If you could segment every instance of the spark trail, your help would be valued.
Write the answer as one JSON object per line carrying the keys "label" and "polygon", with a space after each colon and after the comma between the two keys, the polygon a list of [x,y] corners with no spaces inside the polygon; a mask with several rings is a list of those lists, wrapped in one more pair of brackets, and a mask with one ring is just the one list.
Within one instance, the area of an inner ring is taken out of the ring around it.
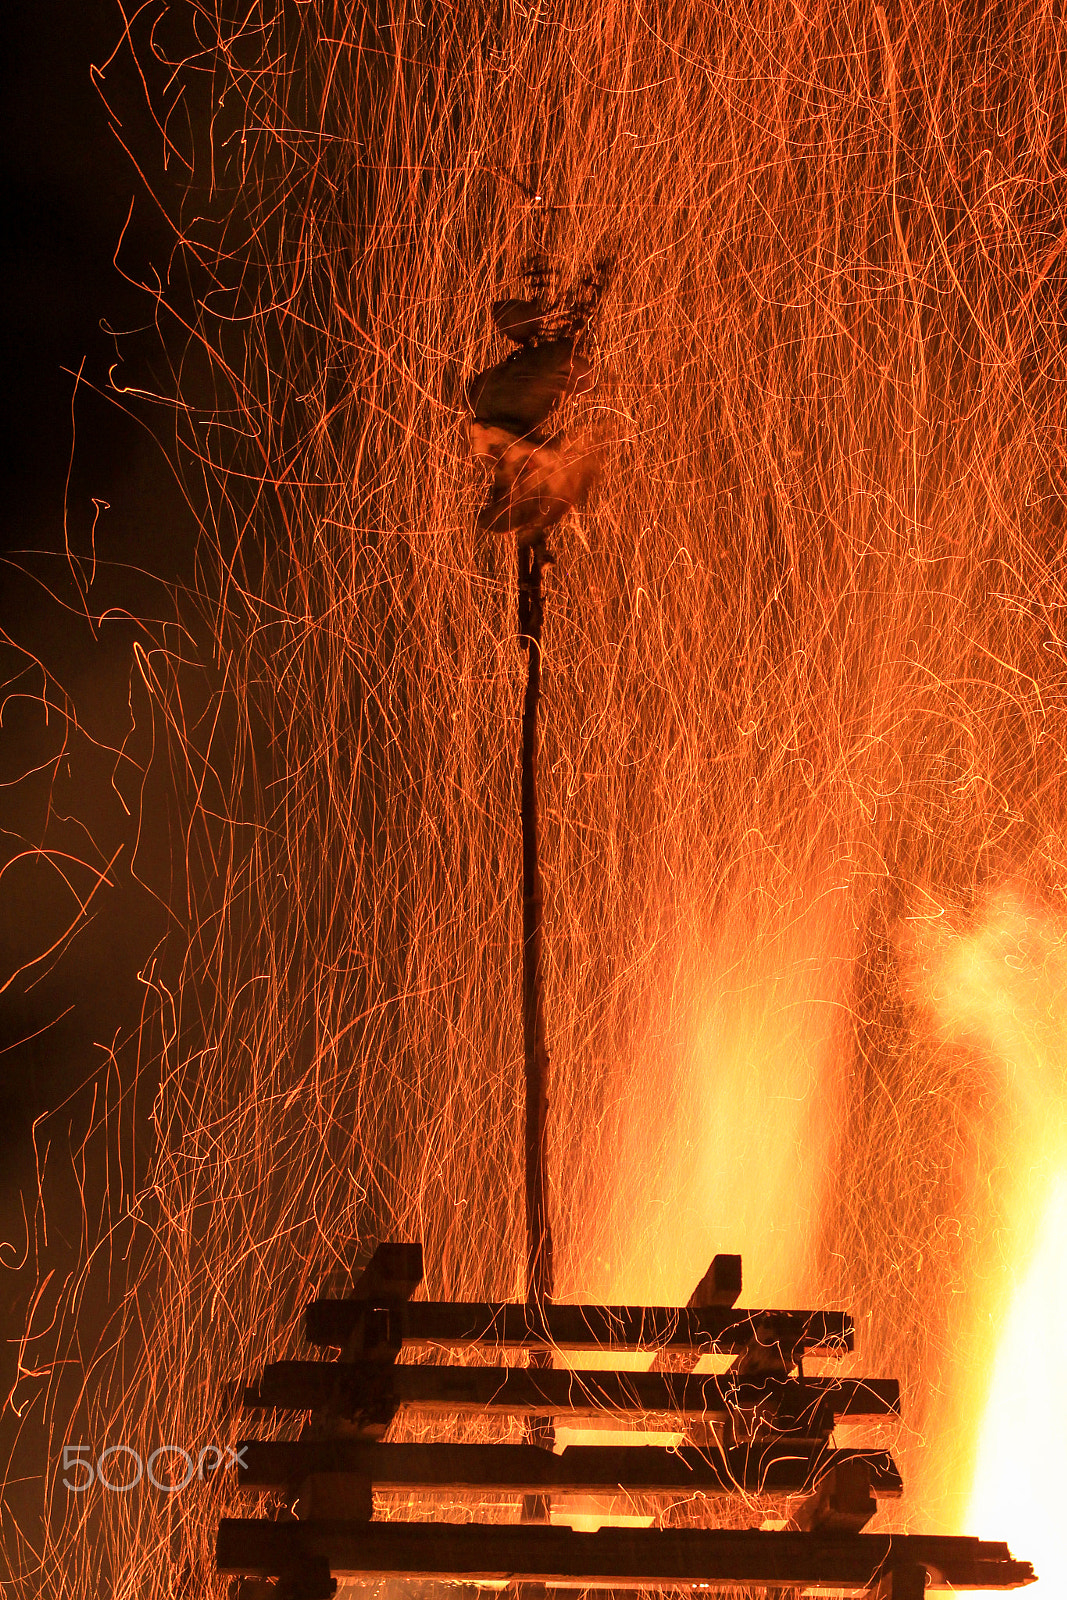
{"label": "spark trail", "polygon": [[[237,735],[227,755],[183,715],[177,678],[154,682],[177,771],[188,788],[188,947],[178,988],[160,994],[152,1148],[79,1277],[44,1288],[17,1402],[53,1439],[202,1440],[239,1427],[220,1397],[255,1361],[292,1351],[298,1306],[373,1236],[422,1237],[434,1296],[516,1293],[523,1269],[517,751],[522,678],[510,542],[476,526],[482,484],[467,447],[463,381],[504,351],[487,314],[539,249],[568,283],[592,260],[616,262],[599,323],[595,390],[568,403],[560,424],[596,441],[604,472],[585,512],[561,526],[548,586],[542,803],[553,1093],[550,1130],[557,1295],[683,1299],[715,1250],[744,1250],[752,1293],[847,1303],[857,1314],[863,1365],[906,1381],[905,1521],[931,1528],[962,1511],[973,1439],[952,1454],[945,1399],[983,1304],[981,1267],[1006,1208],[1002,1095],[991,1095],[982,1052],[935,1037],[908,976],[912,922],[944,908],[963,917],[1006,880],[1055,909],[1067,885],[1064,785],[1064,22],[1039,4],[917,6],[594,4],[264,4],[238,12],[189,4],[138,13],[102,80],[105,97],[153,52],[175,68],[156,102],[162,137],[192,176],[174,215],[177,260],[157,315],[187,349],[171,389],[174,465],[202,523],[202,594]],[[229,1489],[72,1499],[50,1478],[45,1545],[27,1530],[24,1594],[133,1596],[211,1594],[211,1531]],[[73,1315],[133,1237],[135,1270],[110,1269],[111,1322],[96,1345]],[[59,1379],[69,1359],[86,1375],[72,1408]]]}

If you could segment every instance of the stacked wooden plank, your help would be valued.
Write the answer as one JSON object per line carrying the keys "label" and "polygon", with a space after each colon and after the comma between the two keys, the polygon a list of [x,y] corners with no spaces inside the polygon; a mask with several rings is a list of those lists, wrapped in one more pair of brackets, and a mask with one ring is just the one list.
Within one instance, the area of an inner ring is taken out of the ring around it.
{"label": "stacked wooden plank", "polygon": [[[239,1600],[329,1600],[343,1576],[528,1583],[562,1587],[747,1589],[767,1593],[789,1588],[914,1600],[928,1588],[1007,1590],[1033,1581],[1032,1569],[1001,1545],[964,1538],[864,1533],[881,1497],[901,1493],[900,1475],[886,1451],[836,1448],[832,1433],[838,1419],[880,1418],[900,1410],[896,1383],[805,1375],[805,1356],[844,1354],[854,1344],[851,1318],[839,1312],[736,1309],[741,1283],[739,1258],[717,1257],[686,1308],[413,1302],[423,1275],[420,1245],[382,1244],[347,1298],[315,1300],[304,1313],[307,1338],[335,1359],[275,1362],[244,1393],[248,1410],[307,1413],[300,1439],[241,1442],[239,1484],[247,1492],[280,1494],[296,1517],[229,1519],[219,1525],[218,1571],[240,1576]],[[680,1499],[710,1508],[723,1496],[781,1496],[787,1516],[782,1529],[607,1525],[592,1533],[530,1521],[508,1523],[374,1520],[374,1490],[492,1498],[526,1495],[540,1508],[565,1495],[592,1495],[610,1518],[619,1507],[656,1517]],[[528,1444],[388,1443],[384,1438],[397,1413],[412,1406],[422,1413],[480,1413],[556,1420],[621,1418],[674,1427],[701,1441],[676,1448],[651,1445],[574,1445],[555,1451]],[[652,1370],[640,1371],[397,1362],[400,1351],[465,1349],[487,1352],[654,1352]],[[706,1374],[692,1370],[704,1354],[730,1357],[726,1371]]]}

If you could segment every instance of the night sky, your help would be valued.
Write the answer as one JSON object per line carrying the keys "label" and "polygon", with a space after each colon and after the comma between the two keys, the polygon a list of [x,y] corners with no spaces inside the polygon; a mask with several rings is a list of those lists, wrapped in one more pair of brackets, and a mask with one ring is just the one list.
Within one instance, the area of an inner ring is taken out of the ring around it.
{"label": "night sky", "polygon": [[[124,342],[120,375],[139,380],[159,354],[148,299],[117,271],[113,258],[134,200],[121,258],[132,277],[166,269],[171,242],[160,212],[146,200],[91,78],[91,64],[105,62],[121,33],[121,13],[105,0],[21,0],[5,9],[5,46],[0,58],[0,152],[3,211],[0,256],[4,306],[3,545],[0,592],[4,690],[0,731],[0,821],[4,871],[0,885],[0,1111],[0,1308],[4,1337],[0,1383],[8,1394],[34,1263],[17,1270],[27,1251],[22,1199],[32,1214],[36,1191],[31,1131],[34,1120],[72,1098],[47,1126],[54,1149],[78,1140],[86,1108],[74,1091],[102,1065],[118,1030],[131,1031],[143,998],[137,975],[160,949],[168,925],[168,839],[164,805],[151,791],[136,805],[147,735],[136,679],[132,692],[138,727],[123,761],[114,753],[130,735],[133,644],[157,641],[191,567],[193,532],[151,428],[152,416],[131,417],[104,392],[118,353],[112,330],[145,328]],[[93,631],[64,549],[64,504],[69,541],[87,581],[94,539],[97,565],[87,604],[92,613],[123,611]],[[73,1264],[77,1240],[74,1218],[52,1213],[49,1265]],[[125,134],[142,146],[153,137],[142,109],[129,96],[121,103]],[[114,859],[70,941],[61,940],[96,880]]]}

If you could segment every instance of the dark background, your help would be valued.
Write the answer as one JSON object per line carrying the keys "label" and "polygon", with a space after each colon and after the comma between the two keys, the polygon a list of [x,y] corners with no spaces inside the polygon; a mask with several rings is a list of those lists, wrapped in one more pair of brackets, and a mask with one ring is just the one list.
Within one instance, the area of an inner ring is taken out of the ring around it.
{"label": "dark background", "polygon": [[[132,281],[168,272],[173,236],[116,137],[90,68],[105,63],[122,36],[122,13],[106,0],[19,0],[5,7],[4,49],[0,54],[0,296],[3,324],[0,448],[0,716],[0,995],[0,1400],[12,1389],[19,1336],[39,1266],[74,1265],[82,1225],[57,1184],[50,1208],[47,1252],[32,1225],[37,1193],[33,1124],[50,1112],[36,1139],[55,1171],[84,1138],[92,1103],[78,1087],[102,1075],[117,1043],[112,1087],[124,1071],[121,1043],[134,1029],[146,994],[139,976],[165,957],[170,850],[166,802],[143,777],[152,749],[152,709],[134,665],[134,646],[180,648],[174,621],[191,577],[195,530],[154,432],[159,410],[107,396],[112,369],[119,383],[148,381],[162,349],[150,298]],[[107,72],[106,89],[122,115],[122,137],[137,151],[159,147],[145,107],[122,81],[121,56]],[[6,1458],[15,1425],[9,1411],[0,1420],[0,1448]],[[26,1484],[23,1517],[40,1505],[40,1485]],[[7,1484],[5,1517],[19,1501],[18,1484]]]}

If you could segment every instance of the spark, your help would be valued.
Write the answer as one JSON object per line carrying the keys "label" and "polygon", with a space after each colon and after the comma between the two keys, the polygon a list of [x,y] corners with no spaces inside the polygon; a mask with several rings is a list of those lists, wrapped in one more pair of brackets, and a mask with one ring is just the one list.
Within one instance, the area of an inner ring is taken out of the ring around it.
{"label": "spark", "polygon": [[[1055,919],[1067,887],[1063,669],[1064,211],[1063,20],[1050,8],[687,5],[565,0],[548,8],[266,3],[235,16],[189,3],[138,10],[97,82],[115,106],[163,60],[173,76],[152,98],[161,151],[130,154],[173,226],[176,270],[144,286],[176,362],[170,381],[122,383],[128,404],[157,402],[181,491],[201,520],[200,592],[184,604],[209,625],[214,655],[193,685],[186,645],[141,652],[138,711],[179,812],[169,955],[143,974],[144,1005],[70,1145],[86,1216],[78,1270],[58,1275],[39,1235],[40,1287],[15,1406],[49,1435],[53,1464],[67,1441],[225,1448],[241,1427],[227,1396],[258,1362],[293,1353],[299,1307],[375,1237],[422,1238],[433,1296],[517,1293],[522,1263],[517,745],[521,684],[511,546],[477,518],[485,483],[469,453],[463,385],[506,352],[489,314],[539,252],[566,286],[597,259],[616,263],[598,323],[594,388],[560,407],[560,430],[596,448],[600,483],[559,532],[547,596],[544,781],[554,1231],[560,1296],[683,1297],[716,1250],[744,1249],[761,1290],[854,1309],[863,1370],[903,1378],[907,1421],[894,1443],[911,1493],[894,1516],[933,1528],[963,1517],[969,1445],[953,1452],[951,1395],[985,1321],[1022,1123],[985,1049],[934,1026],[914,975],[914,929],[936,903],[960,926],[1004,883]],[[43,1532],[15,1539],[20,1596],[89,1595],[100,1572],[114,1600],[213,1593],[211,1531],[229,1493],[222,1478],[175,1496],[66,1494],[57,1468],[46,1483]],[[150,1129],[126,1161],[133,1084],[153,1100]],[[191,176],[186,205],[155,176],[163,150]]]}

